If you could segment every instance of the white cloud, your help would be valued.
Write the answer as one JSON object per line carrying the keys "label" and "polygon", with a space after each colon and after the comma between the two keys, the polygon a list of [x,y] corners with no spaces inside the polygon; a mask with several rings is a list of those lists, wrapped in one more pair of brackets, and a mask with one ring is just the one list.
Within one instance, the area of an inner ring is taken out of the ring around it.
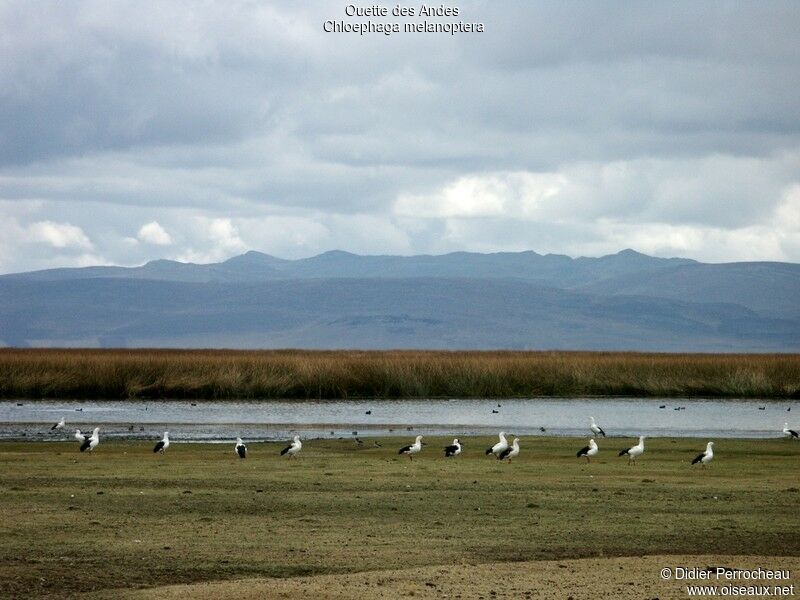
{"label": "white cloud", "polygon": [[197,262],[202,263],[217,262],[242,253],[250,249],[244,241],[239,237],[239,233],[230,218],[216,218],[196,217],[191,224],[191,232],[203,247],[199,249],[194,246],[187,249],[178,256],[177,260],[184,262]]}
{"label": "white cloud", "polygon": [[143,242],[155,245],[170,245],[174,242],[168,232],[156,221],[152,221],[142,226],[139,230],[137,236],[138,239]]}
{"label": "white cloud", "polygon": [[93,249],[93,244],[80,227],[67,223],[58,223],[50,221],[39,221],[29,225],[27,229],[32,241],[50,244],[52,247],[60,249],[67,248],[75,248],[89,250]]}
{"label": "white cloud", "polygon": [[464,0],[463,16],[492,24],[481,36],[336,36],[322,33],[320,23],[341,13],[343,7],[326,2],[164,2],[114,3],[92,0],[34,5],[26,0],[0,2],[0,236],[0,271],[75,264],[95,254],[127,266],[166,256],[208,263],[252,249],[295,258],[337,248],[364,254],[516,250],[578,254],[614,253],[623,247],[708,260],[751,258],[800,261],[798,228],[800,196],[800,59],[796,41],[800,12],[798,3],[683,4],[669,9],[651,5],[620,10],[612,2],[558,3],[492,3]]}

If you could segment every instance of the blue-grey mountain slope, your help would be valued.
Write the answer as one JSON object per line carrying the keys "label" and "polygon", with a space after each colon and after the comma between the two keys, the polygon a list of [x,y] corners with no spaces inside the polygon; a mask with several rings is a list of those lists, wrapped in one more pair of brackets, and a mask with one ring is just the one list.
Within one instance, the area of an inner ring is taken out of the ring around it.
{"label": "blue-grey mountain slope", "polygon": [[659,259],[628,250],[598,258],[578,258],[529,252],[487,254],[457,253],[440,256],[359,256],[343,252],[330,252],[303,260],[284,260],[253,251],[221,263],[202,265],[160,260],[136,268],[96,267],[42,271],[0,276],[0,345],[29,346],[74,346],[386,348],[501,348],[698,351],[799,351],[800,343],[800,265],[783,263],[737,263],[714,265],[683,259]]}
{"label": "blue-grey mountain slope", "polygon": [[749,351],[800,350],[800,320],[765,318],[746,308],[730,303],[707,304],[636,296],[598,296],[541,286],[522,280],[449,278],[288,280],[251,284],[190,283],[106,278],[71,281],[0,281],[0,329],[4,343],[22,346],[200,347],[261,348],[292,347],[319,348],[394,348],[491,349],[498,348],[699,351]]}

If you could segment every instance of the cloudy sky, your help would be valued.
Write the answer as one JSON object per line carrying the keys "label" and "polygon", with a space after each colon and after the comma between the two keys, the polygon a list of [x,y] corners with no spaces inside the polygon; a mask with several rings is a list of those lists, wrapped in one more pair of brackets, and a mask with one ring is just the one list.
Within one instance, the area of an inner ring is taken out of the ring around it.
{"label": "cloudy sky", "polygon": [[374,255],[517,250],[596,256],[629,247],[658,256],[686,256],[708,261],[800,259],[800,2],[528,2],[462,1],[459,17],[428,20],[484,22],[485,33],[365,35],[323,32],[323,21],[344,19],[345,2],[173,1],[5,1],[0,11],[0,272],[92,264],[136,265],[160,257],[197,262],[218,261],[251,249],[295,259],[334,249]]}

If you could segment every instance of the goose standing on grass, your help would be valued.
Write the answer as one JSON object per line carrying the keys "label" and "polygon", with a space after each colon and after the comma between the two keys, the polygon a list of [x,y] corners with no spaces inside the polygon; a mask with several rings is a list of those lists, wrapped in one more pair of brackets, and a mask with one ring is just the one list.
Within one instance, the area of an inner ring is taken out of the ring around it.
{"label": "goose standing on grass", "polygon": [[632,460],[635,465],[636,458],[640,456],[644,453],[644,436],[640,436],[638,444],[629,448],[620,451],[618,456],[628,456],[628,464],[630,465]]}
{"label": "goose standing on grass", "polygon": [[782,431],[784,435],[785,436],[791,439],[794,438],[794,439],[798,439],[798,432],[789,428],[788,426],[788,422],[786,422]]}
{"label": "goose standing on grass", "polygon": [[153,449],[153,453],[159,453],[163,454],[169,447],[170,443],[168,436],[168,432],[164,432],[163,438],[155,445]]}
{"label": "goose standing on grass", "polygon": [[462,451],[462,447],[460,442],[457,438],[453,440],[453,444],[448,446],[444,448],[446,457],[451,457],[459,455]]}
{"label": "goose standing on grass", "polygon": [[292,442],[280,452],[281,456],[288,454],[290,457],[294,457],[302,448],[302,444],[298,435],[295,435]]}
{"label": "goose standing on grass", "polygon": [[65,419],[66,418],[62,417],[59,422],[54,424],[51,428],[51,431],[56,431],[60,430],[65,427]]}
{"label": "goose standing on grass", "polygon": [[81,433],[80,429],[76,429],[74,436],[76,440],[78,440],[82,445],[88,438],[89,440],[90,435]]}
{"label": "goose standing on grass", "polygon": [[414,444],[408,445],[403,447],[399,450],[398,455],[407,454],[412,461],[413,459],[413,454],[419,453],[422,448],[422,442],[423,436],[421,435],[416,436]]}
{"label": "goose standing on grass", "polygon": [[81,452],[88,451],[92,451],[96,448],[99,443],[99,432],[100,428],[96,427],[93,431],[92,435],[84,441],[80,447]]}
{"label": "goose standing on grass", "polygon": [[705,451],[697,455],[693,460],[691,464],[693,465],[699,463],[701,463],[702,468],[712,460],[714,456],[713,449],[714,442],[712,441],[707,443],[707,446]]}
{"label": "goose standing on grass", "polygon": [[498,455],[498,460],[502,460],[507,459],[510,463],[511,460],[519,455],[520,450],[518,442],[519,442],[518,438],[514,438],[513,442],[511,447],[508,447],[502,452]]}
{"label": "goose standing on grass", "polygon": [[594,456],[598,453],[599,449],[594,439],[595,438],[590,438],[587,446],[578,451],[576,455],[578,458],[583,457],[587,458],[587,463],[591,462],[590,461],[590,457]]}
{"label": "goose standing on grass", "polygon": [[590,416],[590,429],[594,435],[602,435],[604,438],[606,435],[602,428],[597,425],[593,416]]}
{"label": "goose standing on grass", "polygon": [[236,454],[242,459],[246,458],[247,450],[246,446],[240,437],[237,437],[236,441],[235,450]]}
{"label": "goose standing on grass", "polygon": [[491,454],[498,456],[506,450],[508,449],[509,445],[507,441],[505,432],[500,431],[499,436],[499,442],[487,449],[485,453],[487,456]]}

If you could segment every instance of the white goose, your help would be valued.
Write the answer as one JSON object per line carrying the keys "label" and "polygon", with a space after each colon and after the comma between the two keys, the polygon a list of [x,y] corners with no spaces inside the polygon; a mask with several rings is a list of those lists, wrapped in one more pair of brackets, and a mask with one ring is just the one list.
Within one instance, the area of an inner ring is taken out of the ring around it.
{"label": "white goose", "polygon": [[164,431],[164,436],[154,447],[153,452],[162,454],[169,448],[170,442],[168,437],[169,433]]}
{"label": "white goose", "polygon": [[594,439],[595,438],[591,438],[587,446],[578,451],[576,455],[578,458],[583,457],[587,458],[587,463],[590,462],[590,457],[594,456],[598,453],[599,449]]}
{"label": "white goose", "polygon": [[714,442],[712,441],[707,443],[706,450],[696,456],[693,460],[691,464],[693,465],[699,463],[704,467],[713,459],[714,455],[713,450]]}
{"label": "white goose", "polygon": [[509,463],[511,460],[519,455],[520,451],[518,438],[514,438],[513,442],[511,447],[507,448],[498,456],[498,460],[502,460],[507,459]]}
{"label": "white goose", "polygon": [[458,438],[453,440],[453,444],[448,446],[444,448],[446,457],[451,457],[459,455],[462,451],[462,446]]}
{"label": "white goose", "polygon": [[298,454],[302,448],[302,444],[298,435],[295,435],[292,443],[291,443],[281,451],[280,455],[282,456],[288,454],[291,458]]}
{"label": "white goose", "polygon": [[627,449],[625,449],[619,452],[619,456],[628,455],[628,464],[635,463],[636,459],[644,453],[644,443],[645,437],[640,435],[638,444]]}
{"label": "white goose", "polygon": [[419,453],[422,448],[422,442],[423,436],[421,435],[416,436],[414,444],[405,446],[399,450],[398,455],[407,454],[412,461],[413,459],[413,454]]}
{"label": "white goose", "polygon": [[594,435],[602,435],[604,438],[606,435],[602,428],[597,425],[593,416],[590,416],[590,429]]}
{"label": "white goose", "polygon": [[496,456],[498,456],[508,449],[509,445],[506,438],[506,433],[501,431],[499,434],[499,442],[494,445],[486,450],[486,455],[493,454]]}
{"label": "white goose", "polygon": [[87,450],[91,452],[96,448],[99,443],[99,432],[100,428],[96,427],[93,431],[92,435],[84,441],[80,448],[80,451],[83,452]]}
{"label": "white goose", "polygon": [[246,458],[247,450],[246,446],[240,437],[237,437],[236,442],[235,449],[235,453],[242,459]]}

